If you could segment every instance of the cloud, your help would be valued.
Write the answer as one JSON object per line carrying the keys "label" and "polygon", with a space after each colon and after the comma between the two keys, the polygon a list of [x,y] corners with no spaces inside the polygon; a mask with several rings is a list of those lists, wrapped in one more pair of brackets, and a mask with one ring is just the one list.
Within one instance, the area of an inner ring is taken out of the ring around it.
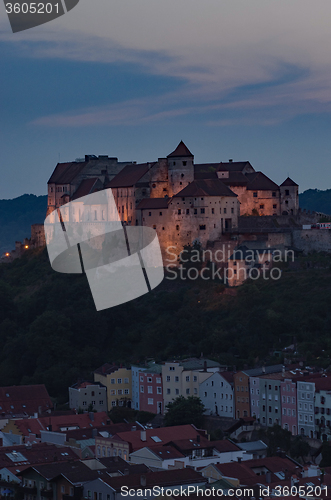
{"label": "cloud", "polygon": [[329,84],[331,77],[331,52],[324,49],[331,45],[331,33],[329,26],[331,7],[329,0],[313,3],[309,0],[233,0],[226,2],[218,0],[170,0],[166,2],[159,0],[117,0],[113,2],[82,0],[70,14],[49,24],[15,35],[4,32],[1,36],[2,41],[10,42],[29,57],[53,58],[109,64],[116,63],[135,65],[144,73],[176,78],[183,83],[178,92],[168,92],[156,98],[134,99],[113,105],[106,103],[98,109],[88,107],[59,115],[39,117],[33,125],[78,127],[105,124],[135,124],[166,119],[177,116],[216,114],[205,118],[207,124],[249,122],[260,119],[264,123],[272,124],[303,113],[330,112]]}

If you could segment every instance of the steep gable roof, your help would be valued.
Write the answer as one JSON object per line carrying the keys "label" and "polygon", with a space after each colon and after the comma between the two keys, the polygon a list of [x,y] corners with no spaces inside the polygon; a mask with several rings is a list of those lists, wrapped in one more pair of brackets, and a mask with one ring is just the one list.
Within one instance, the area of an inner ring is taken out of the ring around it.
{"label": "steep gable roof", "polygon": [[292,179],[288,177],[281,185],[282,186],[297,186],[299,185],[295,183]]}
{"label": "steep gable roof", "polygon": [[279,189],[279,186],[270,179],[264,174],[261,172],[256,172],[252,173],[249,173],[245,174],[248,180],[247,189],[248,190],[275,190]]}
{"label": "steep gable roof", "polygon": [[65,184],[70,183],[84,168],[88,162],[68,162],[66,163],[58,163],[55,168],[48,182],[48,183]]}
{"label": "steep gable roof", "polygon": [[[94,189],[99,180],[96,176],[92,178],[84,179],[80,184],[75,192],[72,197],[72,201],[82,197],[87,195],[94,191]],[[100,186],[101,188],[101,184],[100,182]]]}
{"label": "steep gable roof", "polygon": [[167,156],[167,158],[176,157],[192,157],[194,156],[187,147],[182,140],[180,142],[175,150]]}
{"label": "steep gable roof", "polygon": [[252,166],[249,161],[242,161],[240,162],[220,162],[218,165],[217,170],[220,171],[228,171],[232,172],[236,171],[241,172],[248,166],[254,170]]}
{"label": "steep gable roof", "polygon": [[220,179],[201,179],[199,180],[195,180],[179,192],[173,197],[183,197],[206,196],[226,196],[237,197],[237,195],[230,190]]}
{"label": "steep gable roof", "polygon": [[155,163],[148,163],[136,164],[128,165],[121,170],[107,185],[106,187],[109,188],[126,187],[130,187],[136,184],[149,170]]}

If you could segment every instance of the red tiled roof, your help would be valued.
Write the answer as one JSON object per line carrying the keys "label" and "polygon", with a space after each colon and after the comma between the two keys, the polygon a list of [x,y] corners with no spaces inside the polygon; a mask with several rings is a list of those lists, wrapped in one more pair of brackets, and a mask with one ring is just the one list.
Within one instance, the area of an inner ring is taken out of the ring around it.
{"label": "red tiled roof", "polygon": [[30,416],[34,415],[34,413],[39,413],[53,408],[52,402],[44,384],[39,385],[19,386],[0,387],[0,413],[13,414],[26,414]]}
{"label": "red tiled roof", "polygon": [[249,173],[245,174],[248,180],[247,189],[248,190],[278,190],[279,186],[276,184],[263,173],[261,172],[255,172],[253,173]]}
{"label": "red tiled roof", "polygon": [[75,192],[72,197],[72,200],[75,200],[89,194],[93,191],[93,188],[98,181],[98,177],[94,177],[92,178],[84,179],[80,184]]}
{"label": "red tiled roof", "polygon": [[168,198],[148,198],[141,200],[136,209],[167,209],[170,199]]}
{"label": "red tiled roof", "polygon": [[233,384],[234,378],[234,372],[226,371],[222,371],[224,372],[219,372],[219,375],[225,379],[228,383]]}
{"label": "red tiled roof", "polygon": [[42,443],[38,444],[35,444],[30,447],[26,447],[25,445],[17,445],[9,447],[0,448],[0,469],[4,467],[14,467],[16,468],[27,467],[34,464],[40,464],[51,463],[55,461],[59,461],[78,460],[79,458],[77,454],[69,447],[58,447],[52,444]]}
{"label": "red tiled roof", "polygon": [[297,186],[299,185],[295,183],[292,179],[288,177],[281,185],[282,186]]}
{"label": "red tiled roof", "polygon": [[187,147],[182,140],[180,142],[174,151],[167,156],[167,158],[176,157],[188,157],[186,156],[192,157],[194,156]]}
{"label": "red tiled roof", "polygon": [[221,178],[222,181],[227,185],[231,185],[235,186],[246,185],[248,182],[247,176],[241,172],[233,171],[234,172],[231,171],[228,178],[222,177]]}
{"label": "red tiled roof", "polygon": [[[154,446],[158,446],[169,443],[171,441],[185,439],[195,439],[198,434],[204,437],[204,431],[198,430],[191,424],[189,425],[185,425],[168,427],[153,429],[146,429],[146,441],[141,441],[141,431],[121,432],[117,435],[130,444],[131,451],[133,451],[146,447],[153,449]],[[156,437],[159,439],[152,439],[152,437]]]}
{"label": "red tiled roof", "polygon": [[87,162],[69,162],[67,163],[58,163],[55,168],[48,182],[49,183],[63,184],[67,184],[71,182],[84,168],[87,164]]}
{"label": "red tiled roof", "polygon": [[317,392],[321,390],[326,391],[331,391],[331,376],[327,376],[329,377],[322,377],[316,380],[314,380],[315,384],[315,391],[317,391]]}
{"label": "red tiled roof", "polygon": [[231,451],[239,451],[241,450],[237,445],[226,439],[222,440],[212,441],[211,442],[214,446],[219,452],[224,453]]}
{"label": "red tiled roof", "polygon": [[160,446],[155,446],[149,450],[152,452],[156,455],[161,459],[163,460],[170,459],[178,459],[185,458],[185,455],[183,454],[178,450],[172,446],[163,445],[158,445]]}
{"label": "red tiled roof", "polygon": [[106,188],[129,187],[135,185],[149,170],[155,163],[147,163],[128,165],[123,168],[107,185]]}
{"label": "red tiled roof", "polygon": [[61,416],[51,416],[36,418],[17,420],[13,421],[14,425],[19,429],[20,433],[24,436],[29,436],[29,434],[34,434],[40,437],[40,430],[49,430],[50,425],[53,432],[61,432],[61,429],[67,427],[72,427],[76,426],[80,429],[97,427],[102,425],[102,423],[106,424],[109,419],[106,412],[99,412],[97,413],[93,413],[93,422],[90,418],[90,414],[65,415]]}
{"label": "red tiled roof", "polygon": [[[205,483],[206,479],[201,476],[201,474],[194,470],[189,468],[184,468],[182,469],[176,469],[153,472],[149,472],[144,475],[146,479],[146,489],[158,485],[156,486],[164,487],[174,485],[182,485],[196,483]],[[104,481],[117,491],[121,489],[122,486],[127,486],[134,489],[142,487],[141,482],[142,477],[141,474],[131,474],[125,476],[117,477],[103,478]]]}
{"label": "red tiled roof", "polygon": [[206,196],[226,196],[237,197],[237,195],[230,190],[220,179],[201,179],[199,180],[195,180],[179,192],[173,197],[183,197]]}

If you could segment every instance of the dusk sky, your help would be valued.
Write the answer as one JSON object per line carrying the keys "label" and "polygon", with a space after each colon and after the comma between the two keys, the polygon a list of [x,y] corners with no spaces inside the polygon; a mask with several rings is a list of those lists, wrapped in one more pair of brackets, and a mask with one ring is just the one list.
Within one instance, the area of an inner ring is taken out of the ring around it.
{"label": "dusk sky", "polygon": [[80,0],[79,4],[67,14],[47,24],[18,33],[12,33],[3,2],[0,3],[1,109],[1,171],[0,198],[12,198],[25,193],[46,194],[46,183],[58,161],[70,161],[88,154],[116,156],[122,161],[153,161],[170,153],[182,139],[195,156],[195,163],[249,160],[256,170],[261,170],[280,184],[288,175],[300,185],[300,192],[308,188],[331,189],[331,4],[329,0],[155,0]]}

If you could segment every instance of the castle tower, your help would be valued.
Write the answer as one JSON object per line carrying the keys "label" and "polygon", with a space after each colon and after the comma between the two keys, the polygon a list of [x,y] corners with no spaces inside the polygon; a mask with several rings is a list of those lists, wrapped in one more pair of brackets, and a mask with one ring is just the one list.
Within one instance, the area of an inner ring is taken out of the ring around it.
{"label": "castle tower", "polygon": [[296,215],[298,211],[299,207],[298,185],[294,181],[288,177],[280,186],[280,198],[281,214],[285,214],[292,215]]}
{"label": "castle tower", "polygon": [[190,183],[194,180],[194,157],[185,144],[181,141],[175,150],[167,156],[168,164],[168,179],[169,187],[168,192],[170,197],[176,194],[184,188]]}

